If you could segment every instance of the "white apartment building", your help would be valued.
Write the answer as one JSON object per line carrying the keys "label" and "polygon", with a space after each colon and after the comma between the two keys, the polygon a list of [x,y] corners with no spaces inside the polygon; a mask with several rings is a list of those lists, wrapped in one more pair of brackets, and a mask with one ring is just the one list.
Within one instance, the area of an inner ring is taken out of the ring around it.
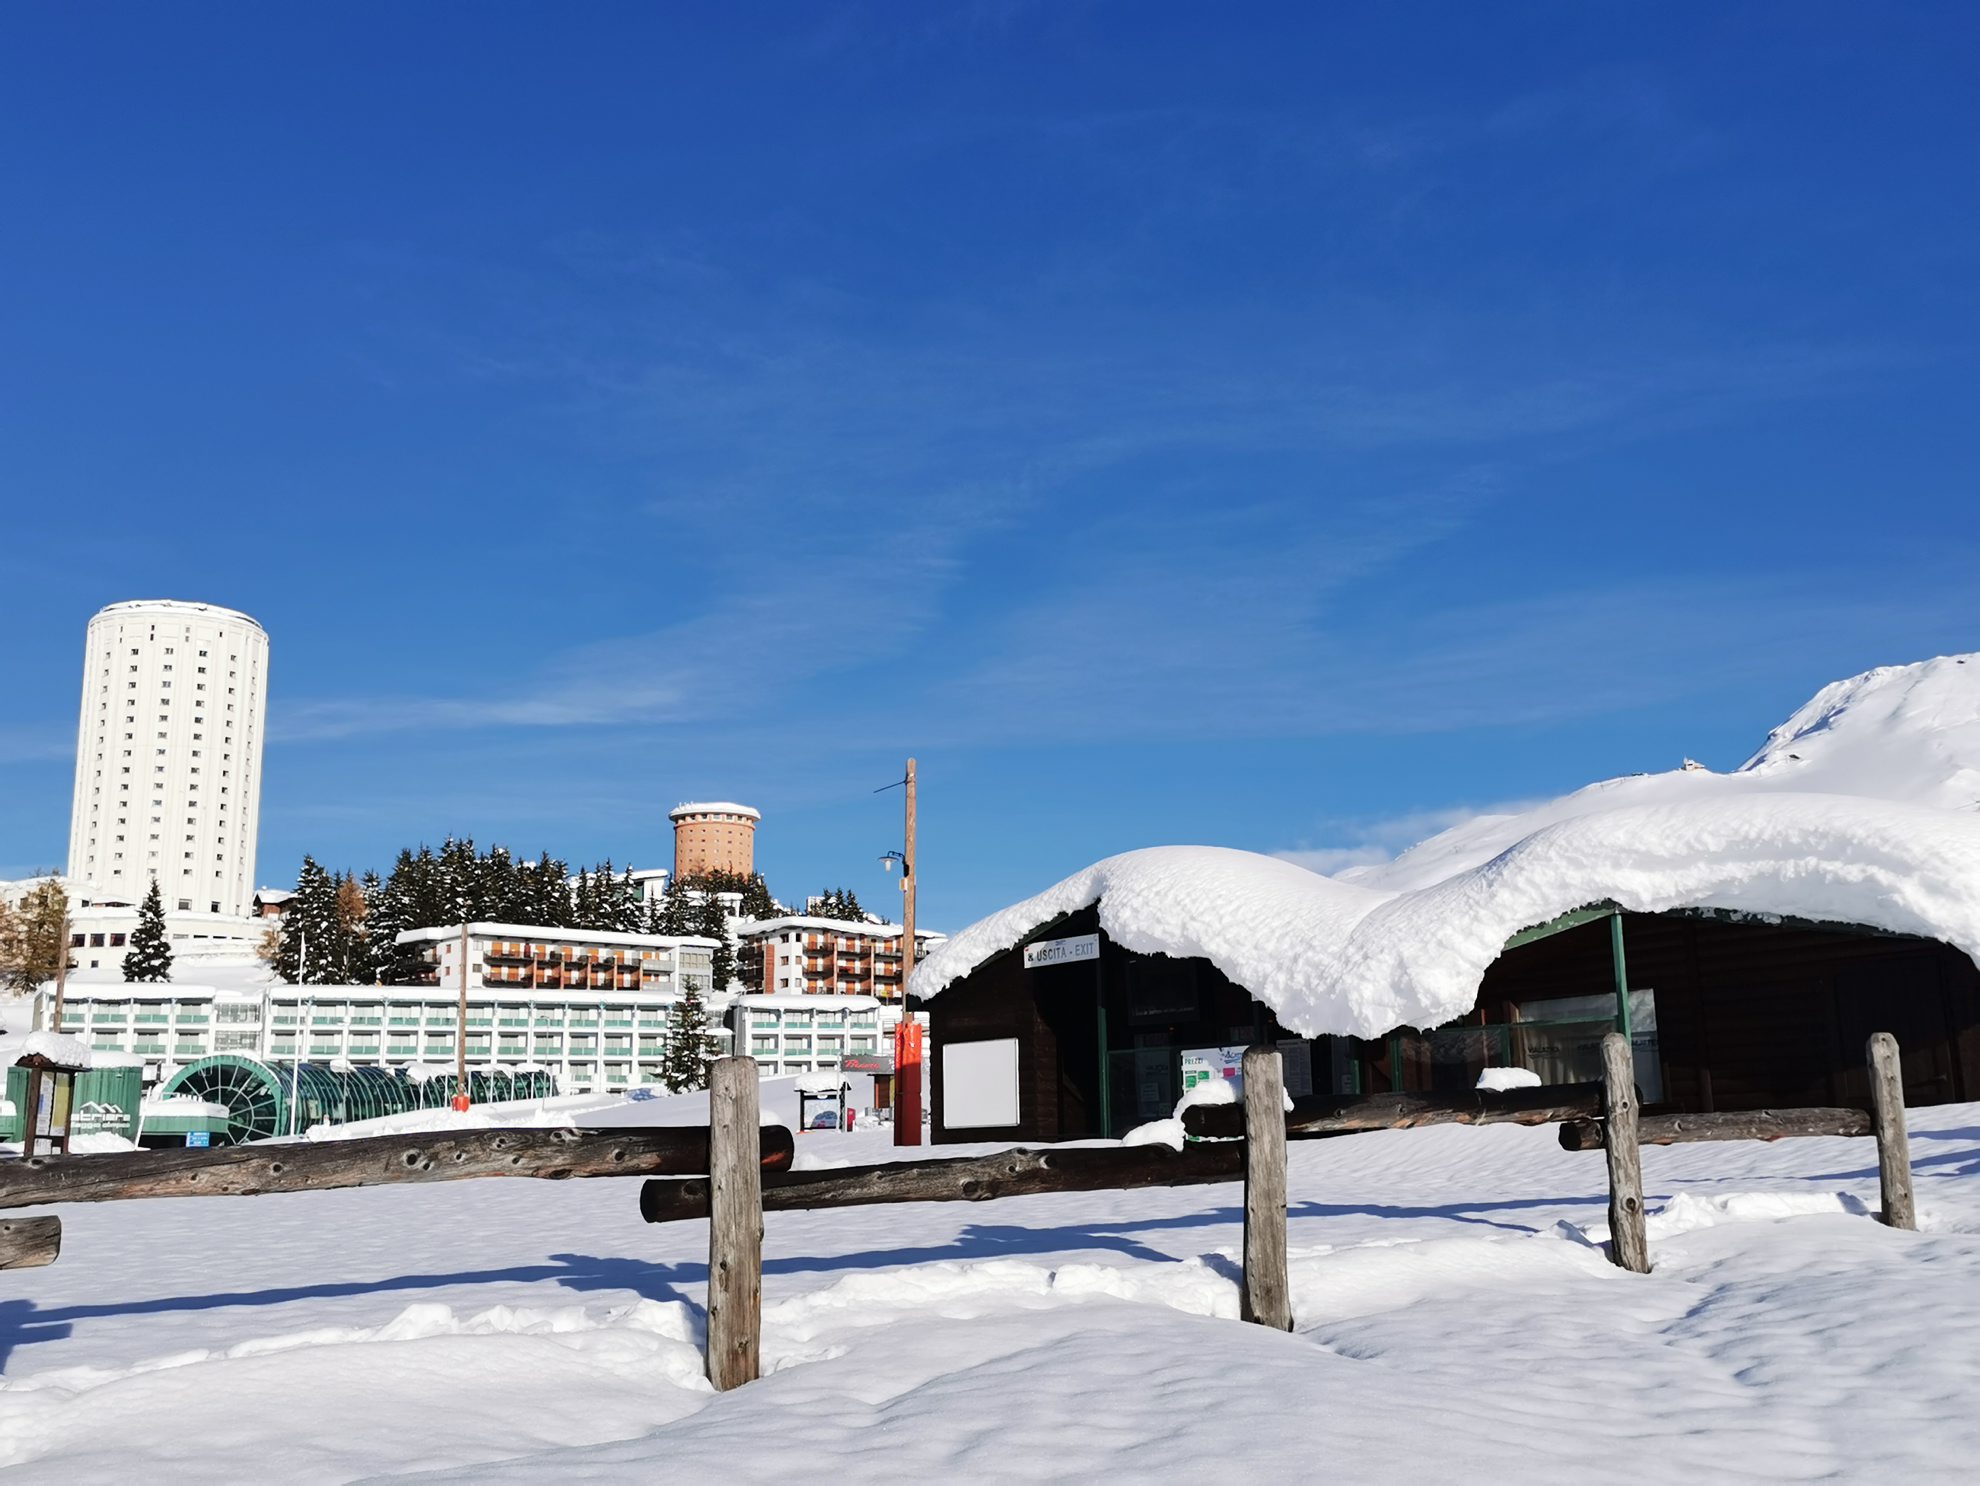
{"label": "white apartment building", "polygon": [[[434,986],[279,985],[260,989],[190,984],[76,984],[68,987],[61,1030],[83,1037],[95,1048],[143,1058],[146,1084],[163,1083],[181,1068],[213,1053],[241,1053],[267,1061],[346,1062],[387,1068],[456,1065],[460,1020],[458,980]],[[565,987],[511,988],[498,980],[482,985],[471,961],[466,1051],[469,1070],[542,1068],[553,1073],[562,1093],[599,1092],[659,1083],[667,1020],[680,987],[691,978],[706,986],[710,941],[584,935],[591,938],[638,939],[635,984],[623,983],[616,962],[595,973],[587,957]],[[36,1025],[45,1025],[52,1008],[52,991],[44,989],[35,1008]],[[711,1012],[711,1036],[727,1040],[718,1015]],[[564,944],[560,972],[570,966],[569,950],[596,946]]]}
{"label": "white apartment building", "polygon": [[259,624],[246,614],[202,603],[163,600],[114,603],[93,616],[87,630],[67,882],[84,948],[110,949],[109,935],[127,932],[152,880],[160,886],[175,951],[241,954],[260,936],[249,916],[255,862],[268,663],[268,638]]}
{"label": "white apartment building", "polygon": [[[771,920],[738,920],[735,925],[739,979],[750,992],[764,994],[870,995],[889,1003],[902,1002],[902,926],[789,915]],[[948,936],[918,931],[915,936],[917,960]]]}
{"label": "white apartment building", "polygon": [[902,1017],[899,1006],[887,1006],[871,995],[785,994],[743,994],[734,998],[727,1017],[737,1050],[757,1059],[764,1077],[837,1069],[846,1053],[875,1054],[892,1049],[893,1030]]}
{"label": "white apartment building", "polygon": [[[397,936],[397,944],[420,946],[424,983],[457,990],[461,983],[460,958],[464,937],[467,948],[469,988],[513,987],[537,990],[654,991],[671,997],[692,982],[704,998],[712,998],[712,955],[717,943],[713,939],[492,923],[408,929]],[[720,1011],[711,1006],[711,1020]]]}

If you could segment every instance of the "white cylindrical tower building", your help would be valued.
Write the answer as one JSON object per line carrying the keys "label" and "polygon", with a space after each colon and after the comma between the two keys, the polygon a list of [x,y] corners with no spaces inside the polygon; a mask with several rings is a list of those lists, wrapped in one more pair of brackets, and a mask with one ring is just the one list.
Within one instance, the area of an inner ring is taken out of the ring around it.
{"label": "white cylindrical tower building", "polygon": [[162,600],[115,603],[97,612],[88,625],[68,868],[72,891],[93,889],[97,902],[138,902],[156,877],[169,919],[189,914],[242,919],[249,915],[253,891],[268,663],[268,637],[258,622],[243,613],[203,603]]}

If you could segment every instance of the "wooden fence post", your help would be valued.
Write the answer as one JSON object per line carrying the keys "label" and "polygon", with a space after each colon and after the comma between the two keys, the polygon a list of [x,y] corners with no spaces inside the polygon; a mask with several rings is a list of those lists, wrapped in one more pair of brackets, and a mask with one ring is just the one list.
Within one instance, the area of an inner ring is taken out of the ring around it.
{"label": "wooden fence post", "polygon": [[1605,1035],[1602,1045],[1605,1082],[1605,1118],[1604,1141],[1609,1181],[1610,1259],[1618,1266],[1640,1274],[1650,1270],[1642,1187],[1638,1105],[1631,1042],[1618,1032]]}
{"label": "wooden fence post", "polygon": [[1866,1050],[1873,1115],[1880,1170],[1881,1219],[1887,1226],[1915,1231],[1916,1218],[1898,1043],[1890,1033],[1878,1031],[1869,1037]]}
{"label": "wooden fence post", "polygon": [[1283,1331],[1292,1330],[1287,1259],[1287,1152],[1282,1061],[1276,1046],[1262,1044],[1247,1048],[1242,1061],[1245,1124],[1244,1241],[1241,1319]]}
{"label": "wooden fence post", "polygon": [[710,1210],[706,1366],[708,1378],[719,1392],[758,1378],[761,1302],[762,1203],[759,1158],[759,1073],[754,1059],[733,1055],[710,1063],[709,1110],[710,1148],[709,1203]]}

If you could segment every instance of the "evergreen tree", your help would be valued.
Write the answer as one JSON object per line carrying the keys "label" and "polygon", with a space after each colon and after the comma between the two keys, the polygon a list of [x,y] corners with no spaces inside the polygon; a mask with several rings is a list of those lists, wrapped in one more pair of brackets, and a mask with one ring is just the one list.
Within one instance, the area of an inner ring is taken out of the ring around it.
{"label": "evergreen tree", "polygon": [[708,1060],[716,1054],[715,1044],[707,1031],[707,1019],[697,977],[684,977],[681,993],[670,1009],[661,1073],[662,1080],[671,1091],[677,1093],[700,1089],[706,1086]]}
{"label": "evergreen tree", "polygon": [[448,922],[451,908],[439,857],[423,843],[411,862],[407,885],[409,927],[420,928],[441,926]]}
{"label": "evergreen tree", "polygon": [[614,927],[621,932],[638,933],[643,928],[644,913],[637,886],[633,878],[632,869],[628,865],[616,881],[614,889]]}
{"label": "evergreen tree", "polygon": [[530,913],[522,922],[550,927],[574,927],[574,920],[568,868],[563,861],[550,858],[546,851],[532,870],[529,895]]}
{"label": "evergreen tree", "polygon": [[741,889],[742,899],[740,911],[742,916],[758,920],[774,918],[781,915],[781,907],[769,892],[765,880],[760,873],[751,873]]}
{"label": "evergreen tree", "polygon": [[572,889],[573,913],[576,927],[587,929],[598,928],[599,903],[595,885],[588,869],[580,868]]}
{"label": "evergreen tree", "polygon": [[443,841],[437,864],[438,885],[442,907],[441,916],[434,925],[421,926],[457,925],[483,919],[482,865],[472,838],[449,838]]}
{"label": "evergreen tree", "polygon": [[715,940],[717,945],[711,956],[711,989],[716,994],[727,993],[736,969],[734,950],[729,937],[728,917],[720,899],[712,892],[703,892],[696,908],[692,931],[694,935]]}
{"label": "evergreen tree", "polygon": [[295,893],[284,916],[277,969],[285,982],[292,984],[322,984],[334,981],[339,963],[337,886],[329,874],[306,854]]}
{"label": "evergreen tree", "polygon": [[371,978],[384,985],[412,984],[416,979],[417,949],[396,943],[399,932],[427,924],[418,914],[420,862],[409,849],[402,850],[367,914]]}
{"label": "evergreen tree", "polygon": [[384,885],[375,872],[366,870],[358,887],[362,897],[362,927],[350,959],[350,978],[356,984],[380,983],[385,963],[385,957],[402,925],[390,921],[385,914],[387,896]]}
{"label": "evergreen tree", "polygon": [[495,922],[522,923],[529,920],[516,917],[522,901],[522,885],[517,867],[506,847],[492,846],[481,865],[478,888],[478,916]]}
{"label": "evergreen tree", "polygon": [[844,888],[832,888],[815,898],[808,907],[808,916],[842,921],[865,922],[867,915],[853,891]]}
{"label": "evergreen tree", "polygon": [[685,887],[678,879],[670,878],[662,894],[657,933],[677,937],[688,935],[693,932],[695,906]]}
{"label": "evergreen tree", "polygon": [[166,929],[160,889],[154,876],[140,905],[136,925],[130,936],[128,951],[122,963],[122,972],[126,982],[166,982],[170,980],[173,957]]}

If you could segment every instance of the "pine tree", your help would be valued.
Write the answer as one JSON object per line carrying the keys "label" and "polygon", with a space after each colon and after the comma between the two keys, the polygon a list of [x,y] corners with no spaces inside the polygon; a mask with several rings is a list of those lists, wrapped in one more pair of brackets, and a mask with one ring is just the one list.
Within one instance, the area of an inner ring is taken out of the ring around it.
{"label": "pine tree", "polygon": [[593,929],[597,927],[598,907],[597,895],[592,877],[587,869],[580,868],[572,889],[573,912],[576,928]]}
{"label": "pine tree", "polygon": [[711,956],[711,989],[716,994],[726,994],[736,970],[734,950],[729,937],[728,918],[720,899],[713,891],[703,893],[696,910],[692,931],[694,935],[715,940],[717,945]]}
{"label": "pine tree", "polygon": [[443,842],[438,861],[438,874],[442,913],[436,924],[458,925],[482,919],[482,865],[472,838],[449,838]]}
{"label": "pine tree", "polygon": [[372,979],[391,986],[416,982],[417,949],[396,943],[399,932],[427,924],[418,914],[420,862],[409,849],[402,849],[368,914],[368,945],[371,958]]}
{"label": "pine tree", "polygon": [[527,922],[515,916],[520,904],[522,884],[517,866],[506,847],[498,845],[491,847],[481,866],[479,888],[479,916],[487,920],[510,923]]}
{"label": "pine tree", "polygon": [[644,913],[637,886],[632,876],[632,868],[628,865],[617,879],[614,890],[614,927],[621,932],[638,933],[643,926]]}
{"label": "pine tree", "polygon": [[130,936],[128,951],[122,962],[122,973],[127,982],[168,982],[171,978],[173,956],[167,933],[159,884],[154,876],[140,905],[136,925]]}
{"label": "pine tree", "polygon": [[451,906],[439,857],[423,843],[411,862],[407,885],[409,927],[421,928],[442,926],[449,922]]}
{"label": "pine tree", "polygon": [[818,896],[808,907],[808,916],[842,921],[865,922],[866,915],[854,892],[848,889],[835,887]]}
{"label": "pine tree", "polygon": [[677,879],[670,878],[662,894],[658,933],[679,938],[693,932],[694,912],[695,906],[683,884]]}
{"label": "pine tree", "polygon": [[290,984],[327,984],[335,978],[338,956],[337,886],[328,873],[306,854],[295,891],[284,916],[278,969],[283,979]]}
{"label": "pine tree", "polygon": [[766,920],[780,916],[781,908],[769,892],[765,880],[760,873],[752,873],[741,886],[740,916],[756,920]]}
{"label": "pine tree", "polygon": [[375,872],[367,869],[358,886],[362,900],[361,927],[350,956],[349,975],[354,984],[372,984],[380,980],[386,950],[400,928],[381,917],[386,896],[383,884]]}
{"label": "pine tree", "polygon": [[707,1019],[697,978],[684,976],[682,990],[670,1010],[661,1073],[662,1080],[671,1091],[677,1093],[700,1089],[706,1086],[708,1060],[716,1054],[715,1044],[707,1031]]}

